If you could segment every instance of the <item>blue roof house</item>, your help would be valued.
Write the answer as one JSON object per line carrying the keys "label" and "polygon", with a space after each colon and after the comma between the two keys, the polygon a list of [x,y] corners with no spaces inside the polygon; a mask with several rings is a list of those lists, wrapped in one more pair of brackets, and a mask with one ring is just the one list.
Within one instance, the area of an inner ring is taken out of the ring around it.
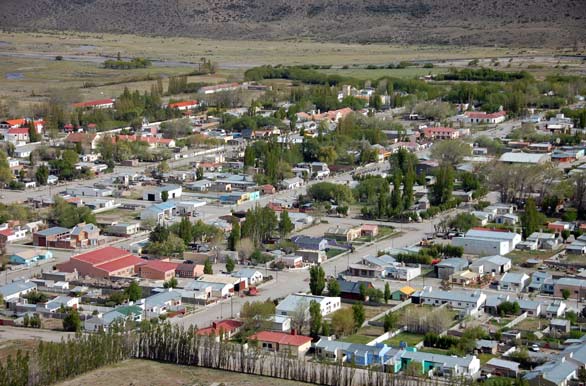
{"label": "blue roof house", "polygon": [[43,250],[43,251],[31,249],[16,251],[14,254],[10,256],[10,262],[13,264],[26,265],[28,266],[40,261],[44,261],[52,259],[53,255],[51,251],[47,250]]}

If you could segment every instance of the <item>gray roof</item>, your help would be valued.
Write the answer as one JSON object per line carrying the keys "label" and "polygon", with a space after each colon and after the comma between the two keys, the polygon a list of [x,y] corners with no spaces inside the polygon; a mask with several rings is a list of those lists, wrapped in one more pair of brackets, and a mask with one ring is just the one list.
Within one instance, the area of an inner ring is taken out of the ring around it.
{"label": "gray roof", "polygon": [[533,153],[513,152],[503,153],[499,160],[502,162],[521,163],[540,163],[545,161],[549,159],[549,155],[547,154]]}
{"label": "gray roof", "polygon": [[70,229],[61,227],[51,227],[40,231],[36,233],[43,236],[50,236],[70,232]]}
{"label": "gray roof", "polygon": [[469,263],[467,259],[461,258],[449,258],[441,261],[440,263],[436,264],[437,267],[442,268],[442,267],[453,268],[456,270],[461,270],[467,267],[468,267]]}
{"label": "gray roof", "polygon": [[232,275],[233,277],[246,278],[251,278],[257,273],[261,273],[258,270],[249,268],[244,268],[236,272],[233,272]]}
{"label": "gray roof", "polygon": [[419,296],[427,298],[442,300],[456,301],[465,302],[478,302],[483,294],[479,291],[466,291],[452,290],[446,291],[428,288],[425,289],[414,294],[414,296]]}
{"label": "gray roof", "polygon": [[515,233],[511,232],[501,232],[485,230],[472,229],[465,233],[465,237],[470,238],[490,239],[501,240],[511,241],[518,237],[519,235]]}
{"label": "gray roof", "polygon": [[290,312],[296,311],[301,306],[305,307],[309,307],[309,305],[312,300],[320,303],[328,297],[311,295],[301,294],[290,294],[282,301],[276,306],[279,311]]}
{"label": "gray roof", "polygon": [[526,273],[520,273],[508,272],[504,274],[500,280],[501,284],[502,282],[518,284],[520,285],[525,283],[529,277]]}
{"label": "gray roof", "polygon": [[487,295],[487,298],[485,303],[486,307],[497,307],[501,304],[506,301],[509,301],[509,295]]}
{"label": "gray roof", "polygon": [[373,345],[359,344],[325,339],[321,338],[315,345],[316,348],[320,348],[324,350],[329,352],[333,352],[337,350],[342,350],[346,352],[351,352],[356,354],[362,356],[366,353],[371,353],[377,357],[383,349],[391,348],[385,345]]}
{"label": "gray roof", "polygon": [[511,262],[512,261],[508,258],[500,255],[495,255],[491,256],[486,256],[478,259],[471,264],[471,266],[477,266],[481,265],[486,262],[489,262],[496,265],[501,266],[505,265]]}
{"label": "gray roof", "polygon": [[28,290],[37,288],[37,286],[34,282],[28,281],[16,281],[0,287],[0,294],[5,298],[19,293]]}
{"label": "gray roof", "polygon": [[541,304],[540,302],[529,300],[517,300],[518,303],[521,309],[528,310],[537,310],[537,309]]}
{"label": "gray roof", "polygon": [[181,298],[181,292],[174,290],[165,291],[151,296],[145,299],[145,305],[148,307],[163,306],[167,302],[172,300]]}
{"label": "gray roof", "polygon": [[425,361],[427,362],[438,363],[444,366],[449,367],[455,367],[457,366],[465,368],[469,368],[470,365],[475,358],[476,357],[471,356],[461,357],[454,357],[446,355],[423,352],[416,352],[406,351],[402,356],[402,358],[413,360],[417,362],[421,362]]}
{"label": "gray roof", "polygon": [[586,280],[582,279],[572,278],[568,277],[564,277],[557,280],[557,284],[560,285],[574,286],[581,287],[586,287]]}
{"label": "gray roof", "polygon": [[511,361],[501,359],[497,358],[492,358],[485,364],[490,365],[497,367],[504,368],[517,372],[519,371],[519,363]]}
{"label": "gray roof", "polygon": [[566,361],[561,360],[556,362],[549,362],[543,365],[536,367],[533,372],[530,372],[526,377],[526,379],[530,379],[535,377],[537,375],[542,374],[543,378],[552,382],[556,384],[560,384],[569,378],[571,374],[575,372],[579,366],[577,364]]}

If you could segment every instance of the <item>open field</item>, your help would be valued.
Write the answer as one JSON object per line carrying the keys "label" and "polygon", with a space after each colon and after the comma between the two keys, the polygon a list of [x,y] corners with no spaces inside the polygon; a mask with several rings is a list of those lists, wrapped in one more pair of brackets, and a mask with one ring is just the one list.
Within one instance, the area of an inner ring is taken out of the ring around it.
{"label": "open field", "polygon": [[438,74],[447,72],[447,68],[431,68],[410,67],[402,69],[369,69],[365,68],[329,69],[319,70],[320,72],[328,74],[346,76],[361,79],[376,79],[387,76],[389,77],[404,78],[412,78],[419,77],[431,74]]}
{"label": "open field", "polygon": [[87,385],[98,386],[121,386],[130,385],[153,386],[188,385],[203,385],[222,384],[237,386],[294,386],[302,383],[279,379],[241,374],[196,367],[181,366],[150,361],[136,360],[129,360],[118,364],[96,370],[76,378],[57,384],[61,386],[83,386]]}

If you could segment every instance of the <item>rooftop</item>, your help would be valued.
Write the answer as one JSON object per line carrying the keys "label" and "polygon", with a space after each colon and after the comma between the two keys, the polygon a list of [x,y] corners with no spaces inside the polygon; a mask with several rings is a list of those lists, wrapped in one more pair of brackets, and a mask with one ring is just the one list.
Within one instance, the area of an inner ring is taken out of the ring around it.
{"label": "rooftop", "polygon": [[250,340],[256,340],[266,342],[270,342],[277,343],[282,345],[295,346],[300,346],[311,342],[312,338],[307,336],[297,335],[293,335],[285,333],[277,332],[266,331],[262,331],[249,337]]}

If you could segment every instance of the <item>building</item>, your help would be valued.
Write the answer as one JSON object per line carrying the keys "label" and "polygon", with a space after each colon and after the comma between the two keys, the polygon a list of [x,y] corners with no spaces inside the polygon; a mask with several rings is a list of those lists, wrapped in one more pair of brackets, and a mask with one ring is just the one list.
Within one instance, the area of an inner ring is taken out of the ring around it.
{"label": "building", "polygon": [[231,274],[233,277],[242,279],[246,280],[247,284],[254,286],[262,283],[264,279],[263,274],[258,270],[248,268],[244,268],[240,270]]}
{"label": "building", "polygon": [[10,261],[12,264],[25,265],[31,265],[35,263],[50,260],[53,258],[53,253],[49,250],[45,250],[28,249],[22,250],[16,252],[10,256]]}
{"label": "building", "polygon": [[551,160],[550,154],[546,153],[535,153],[513,152],[508,152],[501,155],[499,159],[500,162],[511,164],[542,164],[547,162]]}
{"label": "building", "polygon": [[324,234],[325,238],[333,239],[337,241],[349,242],[355,240],[361,236],[361,227],[351,226],[353,225],[349,225],[343,226],[337,225],[334,227],[330,227]]}
{"label": "building", "polygon": [[497,358],[492,358],[481,368],[486,372],[495,376],[515,378],[519,377],[520,369],[520,364],[516,362],[505,360]]}
{"label": "building", "polygon": [[280,183],[280,187],[283,189],[287,190],[291,190],[296,189],[304,185],[304,180],[301,178],[297,177],[293,177],[291,178],[282,180]]}
{"label": "building", "polygon": [[469,264],[467,259],[462,258],[449,258],[441,261],[434,266],[435,271],[438,278],[444,280],[444,279],[449,280],[451,276],[458,272],[463,271],[467,269]]}
{"label": "building", "polygon": [[115,99],[108,98],[106,99],[102,99],[84,102],[80,102],[72,104],[73,109],[109,109],[114,108]]}
{"label": "building", "polygon": [[201,93],[205,95],[213,94],[219,92],[229,91],[233,91],[238,89],[241,87],[240,84],[233,82],[235,83],[227,83],[210,86],[201,87],[198,91],[198,93]]}
{"label": "building", "polygon": [[385,344],[368,345],[344,342],[334,340],[324,337],[314,344],[315,353],[318,357],[330,360],[352,363],[360,366],[383,365],[391,358],[394,353],[398,351],[393,349]]}
{"label": "building", "polygon": [[71,133],[64,139],[65,143],[74,146],[78,144],[84,149],[88,152],[90,152],[97,149],[100,138],[97,134],[93,133]]}
{"label": "building", "polygon": [[291,241],[300,249],[319,251],[325,251],[328,247],[328,240],[324,238],[319,238],[302,235],[299,235],[291,237]]}
{"label": "building", "polygon": [[475,112],[471,111],[469,112],[465,112],[463,119],[465,123],[476,124],[497,124],[506,121],[506,111],[500,111],[493,113],[479,112]]}
{"label": "building", "polygon": [[413,351],[407,350],[401,357],[402,363],[402,367],[406,368],[411,361],[417,362],[421,364],[422,374],[427,374],[432,370],[439,375],[450,378],[456,378],[460,377],[473,378],[480,372],[480,360],[475,356],[458,357],[432,353]]}
{"label": "building", "polygon": [[112,235],[124,237],[128,237],[135,234],[139,232],[140,228],[140,223],[118,223],[112,225],[108,227],[108,233]]}
{"label": "building", "polygon": [[304,249],[300,249],[295,252],[302,257],[304,262],[315,264],[320,264],[327,260],[327,255],[325,250],[314,250]]}
{"label": "building", "polygon": [[237,334],[241,330],[244,323],[236,320],[231,320],[229,319],[216,322],[212,322],[212,324],[210,327],[204,328],[197,330],[196,334],[202,336],[213,336],[216,341],[224,340],[228,340]]}
{"label": "building", "polygon": [[569,291],[569,299],[581,299],[586,297],[586,280],[576,278],[564,277],[557,280],[554,285],[554,296],[560,298],[564,297],[563,294],[567,291]]}
{"label": "building", "polygon": [[498,255],[505,255],[514,250],[517,245],[522,241],[521,235],[511,232],[494,231],[486,229],[471,229],[462,237],[456,237],[452,239],[452,244],[455,246],[460,246],[464,248],[464,252],[468,254],[474,254],[483,256]]}
{"label": "building", "polygon": [[288,296],[276,306],[276,314],[278,315],[291,317],[301,310],[305,310],[307,317],[309,317],[309,307],[312,300],[319,303],[322,316],[325,316],[334,312],[341,308],[341,297],[331,297],[310,295],[298,293],[300,294],[292,294]]}
{"label": "building", "polygon": [[69,238],[71,247],[76,248],[84,248],[93,247],[104,244],[106,240],[100,236],[100,229],[95,225],[91,223],[88,224],[84,223],[80,223],[74,227],[70,234]]}
{"label": "building", "polygon": [[482,310],[487,298],[485,294],[479,291],[463,291],[453,290],[447,291],[439,290],[435,290],[431,287],[424,287],[422,290],[417,292],[412,295],[412,302],[415,304],[426,304],[436,306],[440,306],[446,303],[453,308],[466,311],[469,314],[474,315],[478,313]]}
{"label": "building", "polygon": [[499,281],[498,287],[500,291],[501,290],[513,292],[522,292],[528,285],[530,281],[530,277],[524,273],[510,272],[506,272]]}
{"label": "building", "polygon": [[367,296],[365,292],[369,289],[373,289],[374,287],[371,282],[365,281],[356,281],[356,282],[344,280],[343,278],[338,278],[337,281],[339,285],[340,289],[340,297],[343,299],[348,299],[355,300],[364,301]]}
{"label": "building", "polygon": [[204,265],[200,264],[196,264],[188,260],[180,264],[176,267],[175,274],[177,277],[186,278],[198,278],[204,274]]}
{"label": "building", "polygon": [[560,245],[561,239],[552,233],[534,232],[525,240],[528,242],[537,244],[537,249],[541,249],[552,250],[558,248]]}
{"label": "building", "polygon": [[162,224],[170,220],[174,217],[177,208],[174,201],[169,201],[165,202],[161,202],[150,206],[141,211],[140,216],[141,220],[147,220],[152,219],[158,224]]}
{"label": "building", "polygon": [[145,262],[144,260],[136,256],[125,250],[109,246],[89,252],[73,256],[66,262],[57,265],[58,271],[70,272],[77,271],[80,276],[87,276],[95,278],[106,278],[114,276],[132,276],[138,271],[137,266]]}
{"label": "building", "polygon": [[144,263],[138,266],[139,274],[141,278],[155,280],[160,280],[167,281],[175,277],[177,268],[179,264],[167,261],[159,260],[149,260]]}
{"label": "building", "polygon": [[196,100],[189,100],[187,101],[183,101],[172,103],[171,103],[167,106],[172,109],[176,109],[182,111],[191,110],[196,108],[199,106],[199,102]]}
{"label": "building", "polygon": [[34,282],[26,280],[18,280],[0,287],[0,294],[4,302],[7,302],[17,300],[23,296],[37,289],[37,286]]}
{"label": "building", "polygon": [[87,332],[91,332],[108,331],[111,326],[118,323],[124,324],[128,321],[137,322],[141,322],[144,311],[139,305],[123,305],[125,306],[120,306],[111,311],[94,316],[84,321],[84,330]]}
{"label": "building", "polygon": [[435,140],[446,140],[455,139],[459,138],[459,131],[455,129],[451,128],[443,127],[427,127],[423,129],[423,134],[426,139]]}
{"label": "building", "polygon": [[177,312],[183,310],[182,303],[182,294],[180,291],[172,289],[166,289],[163,291],[155,294],[144,299],[144,307],[146,318],[157,318],[161,315],[165,315],[169,312]]}
{"label": "building", "polygon": [[262,331],[251,336],[250,335],[249,341],[258,342],[258,347],[265,351],[277,353],[284,353],[294,357],[302,357],[310,349],[312,338],[307,336],[297,335],[294,331],[290,334],[280,332],[266,331]]}
{"label": "building", "polygon": [[392,292],[391,295],[391,299],[397,301],[404,301],[410,298],[416,291],[415,289],[409,286],[405,286],[401,288]]}
{"label": "building", "polygon": [[379,226],[375,224],[363,224],[361,227],[361,236],[366,237],[374,238],[378,235],[379,231]]}
{"label": "building", "polygon": [[507,272],[511,269],[512,265],[511,259],[503,256],[497,255],[492,256],[486,256],[478,259],[471,263],[469,267],[470,270],[481,275],[488,274],[495,274],[499,275]]}
{"label": "building", "polygon": [[167,201],[163,199],[163,192],[167,192],[167,199],[172,200],[181,197],[182,193],[182,187],[177,185],[166,185],[162,186],[149,189],[145,190],[143,194],[143,200],[148,201],[158,201],[156,202]]}
{"label": "building", "polygon": [[63,240],[69,238],[71,230],[67,228],[59,227],[54,227],[46,229],[37,232],[33,234],[33,245],[43,247],[50,247],[57,244],[58,241]]}

